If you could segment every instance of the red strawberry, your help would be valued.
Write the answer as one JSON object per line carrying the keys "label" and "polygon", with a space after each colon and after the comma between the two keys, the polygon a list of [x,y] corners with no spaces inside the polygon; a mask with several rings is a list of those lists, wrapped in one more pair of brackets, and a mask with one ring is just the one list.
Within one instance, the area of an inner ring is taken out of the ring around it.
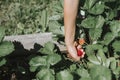
{"label": "red strawberry", "polygon": [[82,56],[83,54],[83,50],[81,49],[77,49],[77,54],[78,56]]}
{"label": "red strawberry", "polygon": [[78,56],[82,58],[83,58],[85,54],[84,50],[83,50],[81,45],[77,45],[76,47],[77,53]]}

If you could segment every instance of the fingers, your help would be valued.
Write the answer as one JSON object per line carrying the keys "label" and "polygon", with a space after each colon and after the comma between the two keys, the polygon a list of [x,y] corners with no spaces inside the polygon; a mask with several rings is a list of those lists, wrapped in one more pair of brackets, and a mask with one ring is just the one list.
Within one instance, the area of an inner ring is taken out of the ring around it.
{"label": "fingers", "polygon": [[67,52],[67,56],[70,60],[71,59],[75,61],[79,61],[82,57],[83,58],[85,54],[84,49],[83,50],[81,45],[80,45],[76,42],[72,45],[74,46],[67,46],[68,54]]}
{"label": "fingers", "polygon": [[74,47],[70,48],[68,50],[67,56],[68,58],[73,60],[74,61],[79,61],[80,59],[79,55],[78,57],[77,55],[76,48]]}

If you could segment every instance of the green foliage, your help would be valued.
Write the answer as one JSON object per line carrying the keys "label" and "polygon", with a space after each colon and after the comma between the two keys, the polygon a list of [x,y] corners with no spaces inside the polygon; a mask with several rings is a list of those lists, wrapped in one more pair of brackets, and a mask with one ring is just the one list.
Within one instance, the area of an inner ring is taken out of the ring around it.
{"label": "green foliage", "polygon": [[90,69],[90,74],[92,78],[92,80],[97,80],[95,79],[102,80],[111,80],[111,72],[108,68],[101,66],[94,66],[94,67]]}
{"label": "green foliage", "polygon": [[3,57],[11,53],[14,49],[14,47],[12,43],[10,42],[3,42],[0,44],[0,48],[1,54],[0,52],[0,57]]}
{"label": "green foliage", "polygon": [[47,69],[43,69],[37,73],[36,77],[40,80],[55,80],[54,76],[51,70]]}
{"label": "green foliage", "polygon": [[8,54],[12,53],[13,49],[14,51],[14,46],[11,42],[3,41],[3,39],[5,35],[5,28],[1,27],[0,28],[0,66],[2,66],[7,62],[5,56],[10,55]]}
{"label": "green foliage", "polygon": [[54,54],[55,52],[55,45],[53,43],[49,42],[45,44],[43,48],[40,49],[40,52],[43,54]]}
{"label": "green foliage", "polygon": [[40,80],[55,80],[54,72],[54,68],[50,68],[60,62],[62,60],[61,55],[60,56],[57,52],[57,48],[54,46],[56,45],[51,42],[47,42],[44,46],[44,47],[39,50],[40,54],[43,54],[43,56],[37,56],[32,58],[29,63],[30,67],[30,70],[33,72],[37,71],[38,73],[37,72],[36,77]]}
{"label": "green foliage", "polygon": [[[78,62],[65,62],[67,61],[64,55],[60,52],[58,50],[52,42],[47,42],[44,46],[44,47],[39,50],[40,53],[32,58],[29,63],[31,72],[37,72],[36,77],[36,79],[41,80],[72,80],[76,79],[81,80],[112,80],[113,73],[115,75],[116,79],[116,80],[120,77],[119,74],[120,74],[120,70],[118,64],[119,59],[118,61],[115,57],[107,57],[105,52],[104,54],[104,51],[103,46],[99,44],[94,44],[88,45],[86,49],[89,50],[85,52],[89,52],[91,53],[87,54],[87,58],[85,58]],[[41,51],[41,49],[46,49],[43,51]],[[48,51],[48,53],[45,52]],[[77,78],[76,76],[77,74]]]}
{"label": "green foliage", "polygon": [[56,76],[57,80],[73,80],[73,76],[72,75],[69,71],[65,70],[63,71],[62,71],[58,73],[57,74]]}
{"label": "green foliage", "polygon": [[117,43],[120,43],[120,41],[115,41],[112,45],[113,47],[116,52],[120,52],[120,44]]}
{"label": "green foliage", "polygon": [[6,59],[5,58],[1,58],[0,61],[0,66],[2,66],[6,63]]}
{"label": "green foliage", "polygon": [[[29,62],[31,72],[36,73],[36,79],[41,80],[119,80],[120,78],[120,24],[119,18],[120,6],[120,1],[118,0],[80,0],[80,4],[81,4],[79,8],[80,16],[81,17],[77,19],[77,38],[84,38],[86,42],[83,46],[84,49],[86,54],[84,58],[77,62],[74,62],[67,60],[66,56],[65,56],[57,49],[56,45],[51,42],[46,43],[38,52],[40,53],[34,55]],[[63,0],[13,0],[15,1],[9,0],[4,0],[0,1],[0,10],[1,8],[0,16],[0,25],[5,26],[3,27],[7,28],[6,33],[7,35],[36,33],[47,32],[52,32],[55,37],[59,38],[64,37],[63,15]],[[2,66],[6,61],[4,57],[13,51],[13,47],[12,43],[2,41],[5,34],[3,29],[0,26],[0,52],[1,50],[0,59],[0,66]],[[24,68],[20,68],[22,72],[22,69],[24,72]]]}
{"label": "green foliage", "polygon": [[5,35],[5,29],[2,27],[0,27],[0,43],[1,43]]}
{"label": "green foliage", "polygon": [[[11,1],[3,0],[1,1],[0,10],[1,8],[0,17],[0,25],[5,26],[7,28],[6,33],[6,35],[14,35],[27,34],[36,33],[47,32],[45,31],[49,32],[48,28],[50,27],[49,24],[53,24],[50,22],[54,21],[57,21],[58,22],[58,24],[64,25],[57,20],[61,20],[63,17],[62,10],[63,12],[63,1],[61,0],[28,0],[30,1],[26,0],[17,0]],[[56,29],[58,27],[54,25]],[[61,31],[59,28],[58,31]]]}

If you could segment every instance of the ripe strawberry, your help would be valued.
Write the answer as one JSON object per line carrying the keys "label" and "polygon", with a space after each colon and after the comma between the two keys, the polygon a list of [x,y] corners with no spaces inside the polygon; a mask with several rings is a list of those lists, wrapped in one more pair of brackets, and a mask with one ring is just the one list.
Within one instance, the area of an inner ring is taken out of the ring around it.
{"label": "ripe strawberry", "polygon": [[79,57],[83,58],[85,54],[84,50],[83,50],[81,45],[77,45],[79,46],[76,46],[77,54]]}
{"label": "ripe strawberry", "polygon": [[82,56],[83,54],[83,49],[77,49],[77,54],[78,56]]}

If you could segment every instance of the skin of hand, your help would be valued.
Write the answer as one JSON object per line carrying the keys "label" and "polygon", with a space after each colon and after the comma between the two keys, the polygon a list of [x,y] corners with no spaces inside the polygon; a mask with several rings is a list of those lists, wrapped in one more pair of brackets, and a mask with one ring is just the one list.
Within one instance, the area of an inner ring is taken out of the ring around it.
{"label": "skin of hand", "polygon": [[79,0],[64,0],[64,19],[65,33],[65,41],[68,52],[70,57],[75,61],[79,61],[80,60],[80,56],[77,56],[77,52],[75,47],[74,40],[75,35],[76,23],[77,12],[78,10]]}

